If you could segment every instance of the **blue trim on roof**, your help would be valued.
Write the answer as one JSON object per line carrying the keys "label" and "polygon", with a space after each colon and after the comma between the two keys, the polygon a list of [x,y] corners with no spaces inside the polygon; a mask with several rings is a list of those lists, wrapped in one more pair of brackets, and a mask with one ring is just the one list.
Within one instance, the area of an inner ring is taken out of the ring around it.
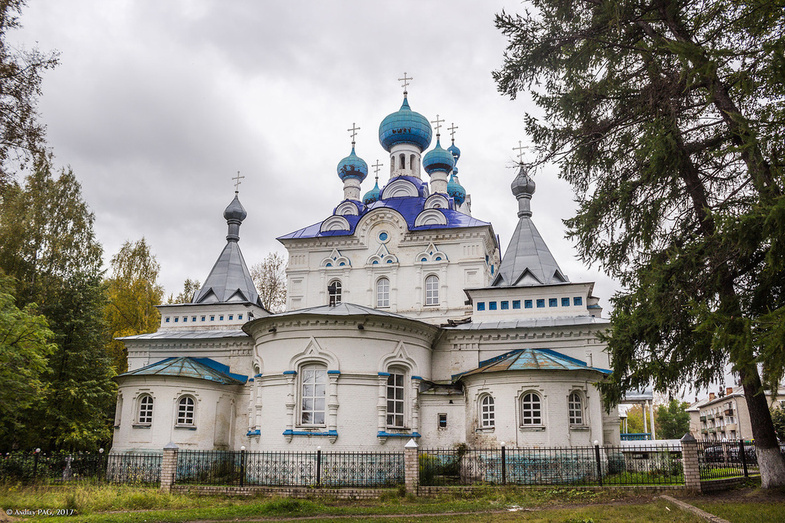
{"label": "blue trim on roof", "polygon": [[328,370],[327,373],[329,375],[333,374],[334,375],[339,375],[341,374],[340,370]]}
{"label": "blue trim on roof", "polygon": [[378,375],[383,377],[387,377],[390,376],[390,373],[384,372],[378,372]]}
{"label": "blue trim on roof", "polygon": [[384,431],[378,431],[377,437],[391,437],[414,438],[419,438],[422,436],[418,432],[406,433],[392,433]]}
{"label": "blue trim on roof", "polygon": [[333,436],[337,438],[338,434],[336,430],[330,430],[323,432],[319,432],[303,431],[299,430],[297,431],[288,429],[283,432],[283,436],[307,436],[328,437]]}
{"label": "blue trim on roof", "polygon": [[550,349],[536,349],[539,351],[554,357],[564,359],[569,361],[577,365],[589,368],[586,362],[566,355],[557,351]]}
{"label": "blue trim on roof", "polygon": [[258,429],[254,430],[249,430],[246,435],[247,436],[257,436],[261,435],[261,431]]}
{"label": "blue trim on roof", "polygon": [[234,379],[239,381],[244,382],[248,380],[248,376],[240,374],[232,373],[230,371],[230,367],[209,358],[190,358],[212,369],[227,375]]}
{"label": "blue trim on roof", "polygon": [[297,371],[293,370],[286,370],[288,371],[283,371],[283,375],[296,375],[297,373]]}
{"label": "blue trim on roof", "polygon": [[413,380],[423,380],[423,378],[419,376],[418,376],[415,375],[410,378]]}
{"label": "blue trim on roof", "polygon": [[[479,362],[478,368],[481,368],[501,360],[505,359],[509,356],[513,355],[513,354],[521,352],[526,349],[515,349],[501,355],[485,360]],[[457,374],[453,375],[453,377],[462,374],[461,372]]]}

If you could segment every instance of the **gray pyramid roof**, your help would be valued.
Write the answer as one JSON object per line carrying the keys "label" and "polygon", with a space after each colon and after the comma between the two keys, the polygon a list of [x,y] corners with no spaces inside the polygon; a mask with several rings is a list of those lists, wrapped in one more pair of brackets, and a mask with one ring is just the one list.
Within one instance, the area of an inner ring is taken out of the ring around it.
{"label": "gray pyramid roof", "polygon": [[228,302],[251,303],[261,306],[259,296],[239,246],[239,227],[246,214],[236,194],[234,199],[227,208],[224,214],[229,228],[227,243],[213,267],[203,286],[194,296],[193,303],[224,303]]}
{"label": "gray pyramid roof", "polygon": [[491,286],[502,286],[545,285],[570,281],[563,273],[531,219],[530,201],[535,189],[535,183],[527,174],[525,167],[521,165],[518,174],[510,186],[519,203],[519,209],[518,213],[519,221],[503,258],[496,277]]}

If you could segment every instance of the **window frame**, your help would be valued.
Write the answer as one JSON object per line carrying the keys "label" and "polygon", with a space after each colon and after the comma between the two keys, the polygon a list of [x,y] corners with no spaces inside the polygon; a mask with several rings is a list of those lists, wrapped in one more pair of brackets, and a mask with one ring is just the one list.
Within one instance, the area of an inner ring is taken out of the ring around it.
{"label": "window frame", "polygon": [[425,306],[440,306],[439,285],[440,284],[438,275],[434,274],[428,274],[424,281],[425,298],[424,303]]}
{"label": "window frame", "polygon": [[584,403],[582,394],[576,390],[572,390],[568,396],[568,418],[570,427],[581,426],[585,426]]}
{"label": "window frame", "polygon": [[153,417],[155,401],[151,393],[143,393],[137,398],[136,419],[136,425],[145,426],[151,426]]}
{"label": "window frame", "polygon": [[479,423],[481,429],[491,429],[495,428],[495,400],[491,394],[484,394],[480,397],[479,406],[479,412],[480,416]]}
{"label": "window frame", "polygon": [[[319,428],[326,427],[328,414],[327,403],[327,388],[328,386],[327,367],[324,363],[318,362],[306,362],[299,366],[298,377],[299,377],[298,388],[298,398],[297,423],[298,427]],[[312,407],[306,409],[305,402],[309,398],[312,402]],[[312,421],[307,421],[303,418],[306,413],[311,414]],[[321,421],[314,421],[318,413],[321,413]],[[312,387],[314,389],[312,393],[307,393],[306,387]],[[322,394],[318,394],[318,388],[321,384],[323,388]],[[309,373],[314,372],[313,377],[313,381],[309,383],[310,378]],[[321,409],[318,408],[317,404],[321,399]]]}
{"label": "window frame", "polygon": [[184,394],[179,396],[176,403],[176,408],[175,427],[196,428],[196,398],[189,394]]}
{"label": "window frame", "polygon": [[[390,308],[390,282],[389,278],[385,277],[379,277],[376,282],[376,308]],[[384,289],[380,288],[383,286],[387,287]]]}
{"label": "window frame", "polygon": [[543,416],[543,403],[542,396],[537,391],[525,391],[520,397],[519,402],[521,427],[544,427]]}
{"label": "window frame", "polygon": [[[387,378],[385,386],[385,425],[387,429],[400,430],[405,430],[407,427],[407,400],[406,379],[409,371],[403,367],[393,366],[388,368],[387,373]],[[400,397],[396,397],[398,392]]]}
{"label": "window frame", "polygon": [[[342,303],[342,283],[340,279],[334,278],[329,281],[327,287],[328,301],[328,305],[332,306],[336,306]],[[330,289],[334,285],[335,292]]]}

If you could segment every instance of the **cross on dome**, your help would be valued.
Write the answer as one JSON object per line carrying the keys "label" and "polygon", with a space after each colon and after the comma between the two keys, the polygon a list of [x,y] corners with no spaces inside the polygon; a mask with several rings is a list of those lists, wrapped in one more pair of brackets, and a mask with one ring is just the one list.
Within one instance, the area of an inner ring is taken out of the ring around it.
{"label": "cross on dome", "polygon": [[[458,129],[458,126],[455,125],[454,122],[452,122],[450,127],[448,127],[448,129],[450,132],[452,142],[454,142],[455,132],[456,129]],[[438,119],[438,114],[437,117]]]}
{"label": "cross on dome", "polygon": [[518,155],[519,164],[523,165],[523,151],[526,147],[522,146],[522,143],[519,139],[519,143],[518,147],[515,147],[511,148],[515,151],[517,150],[518,152],[517,157]]}
{"label": "cross on dome", "polygon": [[441,125],[445,120],[443,119],[439,119],[439,115],[437,114],[436,116],[436,120],[430,122],[435,125],[437,137],[441,136],[440,135],[440,131]]}
{"label": "cross on dome", "polygon": [[409,80],[413,80],[413,77],[407,77],[407,73],[405,71],[403,77],[404,78],[399,78],[398,80],[403,82],[402,86],[404,89],[404,95],[407,95],[407,88],[409,84]]}
{"label": "cross on dome", "polygon": [[237,171],[237,175],[234,177],[232,177],[232,181],[233,179],[235,183],[235,193],[239,193],[239,186],[241,182],[241,179],[243,179],[246,177],[240,175],[240,171]]}
{"label": "cross on dome", "polygon": [[352,128],[347,129],[347,131],[351,132],[352,144],[354,147],[355,143],[355,138],[357,134],[357,131],[361,129],[360,127],[356,127],[356,125],[353,121]]}
{"label": "cross on dome", "polygon": [[378,159],[377,158],[376,163],[371,167],[374,167],[374,171],[377,179],[378,179],[378,173],[383,164],[380,163]]}

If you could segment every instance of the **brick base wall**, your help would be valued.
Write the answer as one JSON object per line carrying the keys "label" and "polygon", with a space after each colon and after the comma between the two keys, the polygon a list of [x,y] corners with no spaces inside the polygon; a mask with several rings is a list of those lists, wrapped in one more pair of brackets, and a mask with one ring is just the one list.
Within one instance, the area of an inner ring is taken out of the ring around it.
{"label": "brick base wall", "polygon": [[171,491],[176,493],[206,495],[223,495],[246,496],[263,495],[305,499],[323,497],[338,499],[378,499],[385,493],[396,494],[398,489],[374,489],[346,488],[334,489],[328,488],[284,487],[250,486],[246,487],[226,486],[206,486],[184,485],[173,485]]}

